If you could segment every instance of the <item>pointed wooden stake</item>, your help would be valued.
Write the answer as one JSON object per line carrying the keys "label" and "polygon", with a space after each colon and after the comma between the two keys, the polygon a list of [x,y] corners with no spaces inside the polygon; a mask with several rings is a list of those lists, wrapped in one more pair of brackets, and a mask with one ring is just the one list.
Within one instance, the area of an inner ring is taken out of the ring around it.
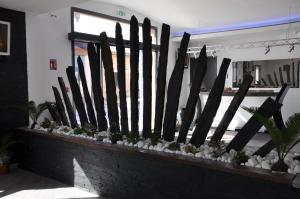
{"label": "pointed wooden stake", "polygon": [[151,134],[151,114],[152,110],[151,106],[152,94],[152,39],[150,34],[151,30],[151,23],[149,19],[145,18],[142,26],[143,34],[143,81],[144,79],[143,88],[143,102],[144,100],[143,107],[143,136],[144,138],[148,138]]}
{"label": "pointed wooden stake", "polygon": [[75,70],[73,66],[69,66],[66,70],[70,86],[72,93],[73,98],[80,120],[81,126],[85,125],[83,124],[89,123],[85,108],[84,104],[80,90],[75,74]]}
{"label": "pointed wooden stake", "polygon": [[100,55],[97,55],[97,53],[95,47],[93,43],[88,43],[88,54],[90,65],[91,75],[92,85],[92,89],[93,91],[95,108],[97,115],[98,130],[101,131],[106,131],[107,129],[107,124],[106,115],[104,107],[104,101],[103,94],[100,82],[100,63],[98,63],[98,62]]}
{"label": "pointed wooden stake", "polygon": [[72,128],[74,128],[78,126],[78,124],[76,118],[75,113],[70,101],[64,81],[62,77],[58,77],[58,81],[60,86],[63,97],[66,107],[69,118],[71,125]]}
{"label": "pointed wooden stake", "polygon": [[222,119],[214,133],[211,139],[212,142],[216,142],[221,140],[228,127],[234,116],[239,107],[246,95],[250,87],[253,80],[253,78],[251,75],[247,75],[243,78],[243,82],[240,86],[238,91],[235,95],[230,104]]}
{"label": "pointed wooden stake", "polygon": [[[252,114],[252,116],[238,133],[228,145],[227,144],[226,150],[229,151],[232,149],[239,151],[243,149],[244,147],[250,140],[258,131],[262,126],[262,125]],[[265,101],[260,107],[257,111],[259,113],[265,117],[269,118],[270,117],[277,111],[280,109],[281,105],[269,97]]]}
{"label": "pointed wooden stake", "polygon": [[179,101],[182,83],[184,68],[184,61],[185,63],[187,49],[190,38],[190,34],[186,33],[185,32],[181,41],[178,57],[174,68],[171,76],[169,82],[167,93],[167,98],[163,128],[163,138],[167,141],[173,141],[174,139],[176,127],[176,119]]}
{"label": "pointed wooden stake", "polygon": [[97,127],[97,123],[93,106],[92,102],[88,88],[87,84],[86,79],[83,62],[82,61],[80,57],[80,55],[77,59],[78,66],[79,72],[80,77],[83,90],[85,100],[90,123],[96,127]]}
{"label": "pointed wooden stake", "polygon": [[130,22],[130,73],[131,71],[130,77],[130,81],[131,113],[131,133],[138,135],[139,133],[139,108],[138,93],[139,87],[138,83],[139,75],[139,27],[137,19],[135,16],[132,16]]}
{"label": "pointed wooden stake", "polygon": [[[59,114],[59,119],[57,120],[61,120],[62,124],[66,126],[70,126],[70,125],[67,118],[65,111],[65,108],[61,97],[59,92],[57,88],[53,86],[52,88],[53,90],[56,103],[57,110]],[[51,107],[50,109],[51,104],[49,104],[48,108],[50,113],[50,111]],[[54,111],[51,115],[53,114],[54,115],[56,114]]]}
{"label": "pointed wooden stake", "polygon": [[159,63],[157,71],[156,87],[156,95],[155,116],[154,133],[159,134],[157,135],[161,136],[162,123],[165,100],[166,77],[167,64],[168,58],[169,40],[170,36],[170,26],[166,24],[162,24],[162,31],[160,41]]}
{"label": "pointed wooden stake", "polygon": [[119,119],[118,108],[116,90],[115,81],[115,77],[113,69],[112,53],[111,52],[107,36],[105,32],[100,33],[100,39],[101,55],[105,73],[106,91],[107,101],[108,115],[110,126],[110,128],[111,132],[116,131],[114,132],[118,132],[120,131],[119,124]]}
{"label": "pointed wooden stake", "polygon": [[126,95],[126,85],[125,76],[126,78],[125,71],[125,67],[126,69],[125,62],[125,50],[123,38],[121,25],[118,22],[116,25],[116,41],[117,59],[117,63],[118,75],[117,73],[118,78],[119,92],[120,101],[121,121],[121,132],[124,134],[129,134],[128,119],[127,103],[126,100],[127,100]]}
{"label": "pointed wooden stake", "polygon": [[209,131],[220,104],[221,103],[222,95],[224,88],[227,71],[228,68],[231,61],[230,59],[224,58],[220,68],[219,73],[215,81],[207,99],[207,101],[198,121],[197,122],[196,128],[193,133],[190,143],[198,147],[203,144]]}
{"label": "pointed wooden stake", "polygon": [[205,76],[207,68],[207,63],[206,46],[204,46],[201,50],[199,57],[197,59],[197,65],[195,69],[195,74],[193,78],[189,96],[187,102],[184,114],[182,125],[179,132],[179,136],[177,140],[178,143],[185,143],[189,128],[194,116],[197,102],[198,102],[200,90],[201,88],[202,82]]}

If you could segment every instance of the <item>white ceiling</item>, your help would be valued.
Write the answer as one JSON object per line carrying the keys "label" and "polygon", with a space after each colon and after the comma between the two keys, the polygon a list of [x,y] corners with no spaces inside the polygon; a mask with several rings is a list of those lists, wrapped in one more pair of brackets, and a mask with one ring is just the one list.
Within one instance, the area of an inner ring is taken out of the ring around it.
{"label": "white ceiling", "polygon": [[[196,28],[216,26],[229,25],[248,22],[252,22],[277,18],[293,15],[300,15],[300,0],[93,0],[95,1],[104,2],[119,5],[138,12],[158,22],[162,22],[170,24],[173,27],[173,31],[176,30],[188,28]],[[4,7],[22,11],[30,12],[38,14],[49,12],[61,8],[78,4],[78,3],[90,1],[88,0],[0,0],[0,7]]]}
{"label": "white ceiling", "polygon": [[142,13],[150,18],[159,22],[164,22],[169,24],[176,29],[192,28],[196,28],[227,25],[264,20],[299,14],[300,16],[300,0],[96,0],[123,6]]}
{"label": "white ceiling", "polygon": [[80,3],[85,2],[90,0],[0,0],[0,7],[2,7],[26,12],[30,12],[36,14],[40,14],[49,12],[57,9],[66,7],[74,5]]}

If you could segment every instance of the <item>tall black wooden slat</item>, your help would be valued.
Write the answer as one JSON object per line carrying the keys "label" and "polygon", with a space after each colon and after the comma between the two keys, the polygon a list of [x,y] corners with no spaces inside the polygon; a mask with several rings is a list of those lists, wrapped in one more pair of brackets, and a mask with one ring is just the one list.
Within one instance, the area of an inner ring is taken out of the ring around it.
{"label": "tall black wooden slat", "polygon": [[149,19],[145,17],[143,24],[142,23],[143,39],[143,102],[144,100],[143,107],[143,136],[144,138],[148,138],[151,134],[151,116],[152,108],[151,110],[152,92],[152,49],[151,47],[152,43],[152,39],[150,34],[151,30],[151,23]]}
{"label": "tall black wooden slat", "polygon": [[[272,140],[270,140],[256,151],[254,154],[254,155],[258,155],[262,157],[266,156],[271,150],[275,148],[275,145]],[[273,116],[274,121],[276,126],[280,129],[284,129],[285,127],[285,125],[282,116],[281,109],[279,109]],[[283,101],[290,87],[289,85],[285,83],[278,94],[275,101],[281,104],[282,104]]]}
{"label": "tall black wooden slat", "polygon": [[[247,122],[243,127],[228,145],[227,144],[226,150],[229,151],[232,149],[239,151],[243,149],[244,147],[250,140],[258,131],[262,126],[262,125],[253,115]],[[276,111],[278,111],[281,106],[282,105],[278,103],[269,97],[260,107],[257,111],[257,112],[263,116],[268,118],[272,116]]]}
{"label": "tall black wooden slat", "polygon": [[261,78],[261,80],[265,87],[268,87],[268,85],[264,78]]}
{"label": "tall black wooden slat", "polygon": [[250,87],[253,80],[253,78],[251,75],[247,75],[243,78],[243,82],[240,86],[239,89],[232,100],[230,104],[221,121],[215,131],[211,139],[212,142],[215,142],[221,140],[228,127],[234,116],[239,107],[246,95]]}
{"label": "tall black wooden slat", "polygon": [[90,64],[91,77],[92,83],[92,89],[93,91],[95,108],[97,115],[98,130],[101,131],[106,131],[107,129],[107,124],[106,115],[104,107],[104,100],[101,86],[100,81],[100,64],[98,63],[99,57],[97,54],[95,47],[93,43],[88,43],[88,48],[87,46],[88,51],[88,55]]}
{"label": "tall black wooden slat", "polygon": [[[56,107],[59,114],[59,120],[61,120],[62,124],[67,126],[71,126],[70,125],[67,118],[65,111],[65,109],[62,99],[58,90],[56,87],[52,87],[56,103]],[[49,104],[48,108],[50,111],[51,107],[50,109],[51,104]],[[56,115],[55,110],[55,112],[50,115]]]}
{"label": "tall black wooden slat", "polygon": [[167,141],[172,141],[174,140],[176,123],[176,119],[181,89],[185,62],[187,49],[190,38],[190,34],[186,33],[185,32],[181,41],[178,57],[173,71],[171,76],[169,82],[167,93],[167,98],[163,128],[163,138]]}
{"label": "tall black wooden slat", "polygon": [[128,115],[126,97],[126,89],[125,70],[125,50],[123,38],[121,25],[118,23],[116,25],[116,40],[117,60],[117,68],[118,72],[117,75],[118,79],[119,91],[121,118],[121,132],[126,135],[129,131],[128,122]]}
{"label": "tall black wooden slat", "polygon": [[219,73],[215,81],[207,99],[207,101],[198,121],[197,122],[196,128],[193,133],[190,143],[191,143],[197,147],[204,143],[204,142],[213,122],[213,120],[216,114],[220,104],[221,103],[222,95],[224,88],[227,71],[228,68],[231,61],[230,59],[224,58],[220,68]]}
{"label": "tall black wooden slat", "polygon": [[284,81],[282,72],[282,68],[280,66],[279,68],[279,72],[280,82],[282,86],[284,85]]}
{"label": "tall black wooden slat", "polygon": [[202,82],[205,76],[207,68],[207,63],[206,46],[204,46],[201,50],[199,57],[197,59],[197,65],[195,69],[195,73],[194,73],[192,82],[190,92],[185,109],[182,125],[179,132],[179,136],[178,137],[177,142],[181,143],[185,143],[189,128],[194,116],[197,102],[199,98],[200,89],[201,89]]}
{"label": "tall black wooden slat", "polygon": [[75,113],[70,101],[67,91],[64,81],[62,77],[58,77],[58,81],[60,86],[63,97],[66,107],[67,112],[69,117],[70,123],[72,128],[74,128],[78,126],[78,123],[77,122]]}
{"label": "tall black wooden slat", "polygon": [[154,129],[154,133],[161,135],[162,124],[164,107],[165,101],[166,76],[166,75],[168,56],[169,43],[170,33],[170,26],[166,24],[162,24],[162,31],[161,35],[160,42],[159,62],[157,71],[156,88],[156,97],[155,114]]}
{"label": "tall black wooden slat", "polygon": [[130,78],[130,85],[131,105],[131,133],[138,134],[139,132],[139,111],[138,92],[139,66],[139,27],[137,19],[135,16],[132,16],[130,22],[130,73],[131,71]]}
{"label": "tall black wooden slat", "polygon": [[82,126],[87,123],[89,123],[85,108],[83,100],[78,83],[75,75],[75,71],[74,67],[70,66],[68,67],[67,67],[66,71],[71,89],[74,102],[76,108],[80,119],[81,126]]}
{"label": "tall black wooden slat", "polygon": [[267,79],[268,77],[269,84],[271,87],[275,87],[275,84],[270,74],[267,74]]}
{"label": "tall black wooden slat", "polygon": [[107,36],[105,32],[102,32],[100,35],[101,56],[104,68],[105,73],[106,91],[107,101],[108,115],[111,131],[120,131],[119,124],[119,118],[118,109],[117,98],[115,82],[115,77],[113,67],[112,55],[108,41],[108,40]]}
{"label": "tall black wooden slat", "polygon": [[97,127],[97,123],[93,106],[92,102],[88,88],[87,84],[86,79],[83,62],[82,61],[80,57],[80,55],[77,59],[78,66],[79,72],[80,77],[83,90],[86,106],[89,119],[90,123],[96,127]]}
{"label": "tall black wooden slat", "polygon": [[296,84],[298,88],[300,83],[300,81],[299,83],[300,73],[300,61],[298,61],[297,66],[297,71],[296,76],[297,78],[296,82],[297,80]]}
{"label": "tall black wooden slat", "polygon": [[[56,124],[61,125],[62,123],[61,117],[58,111],[56,103],[46,102],[46,105],[49,112],[54,122],[55,120]],[[65,125],[67,124],[62,124]]]}
{"label": "tall black wooden slat", "polygon": [[276,87],[279,87],[279,84],[276,72],[274,71],[273,70],[274,80],[275,78]]}

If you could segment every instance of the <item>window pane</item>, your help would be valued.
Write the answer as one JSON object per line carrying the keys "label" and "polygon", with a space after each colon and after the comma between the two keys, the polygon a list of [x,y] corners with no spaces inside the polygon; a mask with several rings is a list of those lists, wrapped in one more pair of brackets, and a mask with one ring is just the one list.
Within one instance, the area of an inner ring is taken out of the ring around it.
{"label": "window pane", "polygon": [[[114,20],[96,16],[85,14],[78,12],[74,12],[74,31],[77,32],[85,33],[89,34],[98,35],[102,32],[105,31],[109,38],[110,37],[115,38],[115,29],[116,21]],[[119,22],[121,24],[123,37],[126,41],[130,39],[130,27],[129,23]],[[157,41],[156,30],[153,28],[151,28],[152,43],[157,45]],[[141,43],[143,38],[142,35],[142,28],[140,25],[139,30],[139,40]]]}

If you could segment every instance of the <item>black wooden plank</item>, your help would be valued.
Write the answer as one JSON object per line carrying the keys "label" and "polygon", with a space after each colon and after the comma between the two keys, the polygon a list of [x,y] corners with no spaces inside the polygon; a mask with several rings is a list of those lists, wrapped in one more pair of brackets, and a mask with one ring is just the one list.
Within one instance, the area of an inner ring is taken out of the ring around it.
{"label": "black wooden plank", "polygon": [[73,128],[77,127],[78,125],[76,118],[75,113],[70,101],[67,91],[64,81],[62,77],[58,77],[58,81],[60,86],[63,97],[66,107],[66,108],[69,118],[72,129]]}
{"label": "black wooden plank", "polygon": [[115,32],[116,38],[117,61],[117,67],[118,73],[117,73],[119,89],[120,106],[121,126],[121,131],[124,135],[129,133],[128,120],[128,114],[126,98],[126,94],[125,67],[125,50],[122,33],[122,29],[120,24],[116,22],[116,28]]}
{"label": "black wooden plank", "polygon": [[198,121],[197,122],[196,128],[193,133],[190,143],[198,147],[202,144],[203,144],[210,129],[214,118],[220,105],[224,88],[227,71],[228,68],[231,61],[230,59],[224,58],[220,68],[219,73],[215,81],[207,99],[207,101]]}
{"label": "black wooden plank", "polygon": [[52,117],[57,124],[62,124],[67,126],[71,126],[70,125],[67,118],[65,111],[65,108],[62,99],[58,90],[56,87],[52,87],[55,99],[55,105],[52,104],[54,103],[49,103],[48,101],[47,105],[48,109]]}
{"label": "black wooden plank", "polygon": [[275,84],[270,74],[267,74],[267,79],[268,77],[269,84],[271,87],[275,87]]}
{"label": "black wooden plank", "polygon": [[66,71],[71,89],[74,102],[76,108],[80,119],[81,126],[82,126],[87,123],[89,123],[85,108],[85,106],[83,100],[78,83],[75,75],[75,71],[74,67],[70,66],[68,67],[67,67]]}
{"label": "black wooden plank", "polygon": [[246,95],[250,87],[253,80],[253,77],[250,75],[246,75],[243,79],[243,81],[239,88],[239,89],[232,100],[230,104],[221,121],[215,131],[211,139],[212,142],[216,142],[222,139],[223,136],[227,129],[235,114]]}
{"label": "black wooden plank", "polygon": [[86,79],[83,62],[82,61],[79,55],[77,59],[79,73],[83,90],[84,96],[85,101],[88,115],[90,123],[96,127],[97,127],[97,123],[96,119],[93,105],[88,88],[87,84]]}
{"label": "black wooden plank", "polygon": [[185,32],[181,41],[178,57],[174,68],[171,76],[169,82],[167,93],[167,98],[163,128],[163,138],[167,141],[172,141],[174,140],[176,123],[176,119],[179,101],[180,94],[181,90],[184,67],[186,56],[187,49],[190,38],[190,34],[186,33]]}
{"label": "black wooden plank", "polygon": [[[258,131],[262,126],[262,125],[253,115],[228,145],[226,148],[227,151],[230,151],[232,149],[239,151],[243,149],[244,147],[250,140]],[[262,116],[270,118],[275,112],[279,110],[282,105],[276,102],[272,99],[270,97],[265,100],[265,101],[256,112],[260,113]]]}
{"label": "black wooden plank", "polygon": [[105,32],[102,32],[100,35],[101,56],[104,68],[105,75],[106,89],[107,103],[108,115],[110,127],[110,131],[112,132],[116,132],[120,131],[119,124],[119,118],[118,109],[117,98],[115,82],[115,77],[113,67],[112,55],[108,41],[108,40],[107,36]]}
{"label": "black wooden plank", "polygon": [[148,138],[151,134],[151,116],[152,108],[151,104],[152,98],[152,52],[151,47],[152,39],[150,33],[151,35],[151,23],[149,19],[145,17],[143,24],[142,23],[143,39],[143,136],[144,138]]}
{"label": "black wooden plank", "polygon": [[92,85],[92,89],[93,91],[95,108],[97,116],[98,130],[101,131],[106,131],[107,129],[107,124],[106,115],[104,107],[104,101],[103,94],[100,82],[100,64],[98,63],[99,57],[97,54],[95,47],[93,43],[88,43],[88,48],[87,46],[90,66]]}
{"label": "black wooden plank", "polygon": [[206,47],[204,44],[204,46],[201,50],[200,54],[196,61],[197,63],[193,77],[190,92],[185,109],[184,115],[181,128],[180,127],[179,135],[177,141],[177,142],[181,143],[185,143],[189,128],[194,117],[197,102],[198,102],[200,90],[201,88],[202,82],[205,76],[207,68],[207,62]]}
{"label": "black wooden plank", "polygon": [[155,114],[154,129],[154,133],[161,135],[162,124],[164,107],[165,101],[166,76],[166,74],[168,58],[169,40],[170,36],[170,26],[166,24],[162,24],[162,31],[160,41],[160,49],[159,62],[157,71],[156,88],[156,97]]}
{"label": "black wooden plank", "polygon": [[279,74],[281,86],[285,85],[284,84],[284,81],[282,71],[282,69],[283,68],[279,67]]}
{"label": "black wooden plank", "polygon": [[273,70],[274,80],[275,78],[276,87],[279,87],[279,84],[276,72],[274,71]]}
{"label": "black wooden plank", "polygon": [[[275,145],[272,140],[270,140],[256,151],[255,153],[254,151],[254,155],[258,155],[262,157],[266,156],[271,150],[275,148]],[[285,125],[282,116],[281,109],[279,109],[273,116],[274,121],[276,126],[280,129],[284,129],[285,127]],[[278,94],[275,101],[281,104],[282,104],[285,97],[290,87],[289,85],[285,83]]]}
{"label": "black wooden plank", "polygon": [[135,16],[132,16],[130,22],[130,74],[130,81],[131,113],[131,133],[135,134],[139,134],[139,110],[138,93],[139,87],[138,89],[139,69],[139,27],[137,19]]}

